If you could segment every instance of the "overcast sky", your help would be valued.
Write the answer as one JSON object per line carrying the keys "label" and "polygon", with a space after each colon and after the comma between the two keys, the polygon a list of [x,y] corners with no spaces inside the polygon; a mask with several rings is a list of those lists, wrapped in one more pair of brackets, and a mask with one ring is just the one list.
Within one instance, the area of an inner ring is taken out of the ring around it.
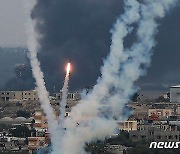
{"label": "overcast sky", "polygon": [[[28,17],[28,15],[29,14],[25,13],[23,6],[23,1],[26,1],[24,0],[0,0],[0,46],[3,47],[22,47],[26,46],[26,33],[25,24]],[[30,0],[28,1],[33,1],[31,0]]]}

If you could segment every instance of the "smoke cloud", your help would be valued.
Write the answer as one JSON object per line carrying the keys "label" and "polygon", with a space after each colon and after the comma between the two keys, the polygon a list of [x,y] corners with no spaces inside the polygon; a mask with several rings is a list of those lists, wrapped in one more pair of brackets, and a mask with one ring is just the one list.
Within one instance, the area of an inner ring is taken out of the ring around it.
{"label": "smoke cloud", "polygon": [[[97,139],[102,140],[115,132],[117,127],[116,120],[120,120],[123,119],[122,114],[122,109],[129,100],[130,96],[138,89],[134,86],[134,82],[138,80],[140,76],[146,75],[146,70],[150,65],[153,48],[156,43],[154,38],[158,27],[157,21],[165,16],[166,12],[175,4],[176,0],[151,0],[153,1],[146,0],[141,3],[135,0],[125,0],[125,13],[118,18],[111,31],[112,35],[112,42],[110,48],[110,53],[101,68],[101,76],[98,78],[97,83],[89,93],[83,97],[79,104],[73,108],[70,114],[71,116],[65,120],[65,126],[67,129],[64,136],[59,140],[55,135],[58,127],[51,107],[48,98],[48,94],[45,86],[43,74],[41,72],[39,63],[37,59],[37,43],[34,36],[33,26],[29,28],[31,30],[29,43],[30,57],[33,74],[36,80],[37,88],[40,99],[42,103],[42,107],[47,116],[50,131],[52,136],[53,150],[53,154],[63,153],[70,154],[84,154],[85,152],[84,148],[85,144]],[[129,48],[124,48],[124,38],[132,34],[132,32],[136,32],[137,41]],[[37,26],[42,26],[44,25],[44,21],[36,18]],[[36,7],[41,4],[45,7],[47,3],[37,3]],[[53,5],[56,3],[51,3],[48,5]],[[135,23],[137,23],[137,29],[136,29]],[[71,148],[68,147],[70,143]],[[40,37],[39,41],[42,41]],[[43,30],[42,27],[39,29]],[[76,30],[76,26],[74,30]]]}
{"label": "smoke cloud", "polygon": [[[103,65],[103,58],[108,54],[110,43],[110,36],[109,29],[111,28],[117,17],[122,11],[123,5],[123,1],[115,0],[90,0],[53,0],[49,1],[45,0],[37,0],[37,3],[32,13],[32,17],[38,21],[36,27],[42,36],[38,41],[41,46],[39,53],[39,59],[41,62],[42,70],[43,70],[48,90],[52,91],[55,84],[58,92],[62,86],[60,83],[62,83],[64,79],[64,71],[62,71],[66,63],[70,58],[73,67],[70,85],[71,90],[78,90],[86,86],[90,86],[94,85],[96,80],[100,74],[99,66]],[[86,72],[80,76],[78,75],[83,72]]]}
{"label": "smoke cloud", "polygon": [[[156,0],[150,1],[147,0],[139,6],[139,3],[136,1],[126,1],[126,11],[124,15],[120,16],[111,32],[112,32],[112,41],[110,54],[101,69],[101,76],[98,80],[92,91],[86,96],[82,100],[77,106],[75,106],[71,112],[71,117],[67,119],[66,126],[68,129],[64,138],[64,143],[62,149],[63,149],[62,153],[69,153],[67,154],[76,153],[86,153],[83,149],[84,145],[95,139],[102,139],[113,133],[116,127],[115,121],[113,125],[112,119],[115,117],[116,118],[122,119],[122,109],[124,105],[128,102],[131,95],[137,90],[134,86],[134,82],[138,80],[139,77],[145,75],[146,70],[150,63],[152,54],[152,48],[156,45],[154,38],[157,31],[158,24],[157,23],[157,19],[163,18],[168,10],[175,4],[176,0],[164,0],[158,1]],[[137,36],[137,42],[133,44],[131,48],[127,49],[123,49],[123,41],[124,37],[128,35],[133,29],[129,26],[134,22],[138,22],[138,26],[136,34]],[[104,104],[108,106],[108,108],[112,108],[112,114],[105,118],[103,112],[104,110]],[[67,146],[70,141],[71,143],[71,150]],[[139,21],[139,7],[141,11],[141,16]],[[79,126],[74,125],[79,122]],[[103,133],[99,133],[101,129]],[[72,143],[77,142],[74,144]]]}
{"label": "smoke cloud", "polygon": [[[90,142],[93,139],[104,139],[109,135],[114,133],[116,127],[116,123],[113,119],[113,116],[108,115],[108,119],[104,116],[104,112],[105,112],[104,108],[110,109],[112,106],[112,102],[106,102],[106,99],[110,97],[111,99],[111,88],[115,88],[114,92],[118,88],[116,84],[119,77],[119,73],[120,64],[126,59],[126,55],[127,54],[123,53],[124,48],[123,44],[123,40],[128,34],[132,32],[132,27],[129,26],[138,21],[139,17],[139,3],[135,0],[129,0],[125,2],[125,13],[119,17],[113,28],[111,32],[112,34],[112,39],[111,50],[107,60],[104,61],[104,65],[101,69],[102,76],[98,80],[97,84],[96,84],[91,92],[86,96],[82,100],[77,106],[75,106],[71,112],[71,117],[67,120],[66,127],[68,128],[67,132],[67,136],[64,137],[64,143],[62,149],[63,149],[62,153],[84,153],[83,148],[86,142]],[[73,147],[70,149],[67,148],[67,143],[72,142]],[[76,127],[77,122],[81,123]],[[73,144],[76,139],[76,145]],[[120,112],[120,107],[119,110]]]}

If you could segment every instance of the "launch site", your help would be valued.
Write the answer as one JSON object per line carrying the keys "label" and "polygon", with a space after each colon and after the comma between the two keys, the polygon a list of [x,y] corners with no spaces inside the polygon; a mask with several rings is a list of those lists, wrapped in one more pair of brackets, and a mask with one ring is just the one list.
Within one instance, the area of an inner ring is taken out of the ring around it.
{"label": "launch site", "polygon": [[180,42],[180,0],[50,0],[0,0],[0,127],[0,154],[180,154]]}

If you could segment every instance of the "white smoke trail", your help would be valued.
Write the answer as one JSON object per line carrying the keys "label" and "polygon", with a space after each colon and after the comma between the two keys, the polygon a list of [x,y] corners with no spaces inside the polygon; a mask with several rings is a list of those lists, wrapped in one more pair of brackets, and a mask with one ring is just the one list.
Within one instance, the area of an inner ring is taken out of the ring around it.
{"label": "white smoke trail", "polygon": [[155,35],[157,32],[158,24],[156,20],[164,17],[167,11],[174,5],[175,5],[177,0],[145,0],[143,5],[142,3],[141,8],[141,10],[142,18],[138,24],[137,34],[137,38],[138,38],[137,42],[133,44],[131,48],[126,50],[126,52],[128,55],[126,60],[125,63],[123,63],[119,78],[115,85],[116,86],[119,93],[117,93],[112,97],[109,98],[108,103],[113,102],[113,105],[114,113],[117,117],[119,114],[119,108],[123,108],[121,107],[128,101],[129,101],[130,96],[137,90],[133,87],[134,82],[137,81],[140,76],[142,76],[146,74],[147,67],[149,67],[151,61],[151,57],[153,53],[153,52],[152,48],[156,45],[156,43],[154,39]]}
{"label": "white smoke trail", "polygon": [[[86,115],[95,116],[97,115],[99,107],[101,106],[101,101],[106,97],[108,97],[109,93],[109,89],[111,89],[113,85],[111,84],[114,84],[118,82],[118,77],[117,73],[119,72],[120,64],[126,60],[128,55],[127,54],[123,52],[124,48],[123,43],[123,39],[132,31],[132,27],[129,26],[139,19],[139,3],[135,0],[126,0],[125,3],[126,7],[125,8],[125,13],[119,17],[117,21],[114,26],[113,30],[110,31],[113,33],[112,40],[111,50],[110,54],[107,59],[104,63],[104,65],[101,69],[102,77],[98,79],[97,83],[94,87],[92,91],[86,96],[81,101],[78,105],[74,107],[71,113],[72,117],[82,116],[84,111],[83,108],[86,110]],[[83,111],[79,110],[79,105],[82,110]]]}
{"label": "white smoke trail", "polygon": [[[144,4],[141,5],[141,11],[142,17],[138,25],[137,34],[138,40],[130,49],[125,51],[123,48],[123,38],[128,34],[129,30],[128,25],[139,20],[137,17],[135,21],[128,17],[128,13],[122,16],[117,22],[113,31],[111,50],[110,54],[108,58],[105,62],[102,68],[102,77],[98,80],[98,84],[93,88],[92,92],[85,97],[72,111],[71,116],[67,121],[66,125],[68,130],[64,139],[63,149],[63,153],[72,154],[86,153],[82,150],[86,142],[89,142],[94,139],[102,139],[111,134],[116,126],[114,123],[99,116],[99,114],[105,101],[106,102],[113,107],[113,114],[117,116],[122,113],[121,111],[123,106],[129,99],[135,90],[133,86],[134,82],[141,76],[145,74],[146,70],[150,63],[150,59],[152,54],[152,49],[155,45],[154,37],[157,32],[158,23],[157,25],[156,19],[164,17],[166,12],[170,9],[171,6],[175,4],[176,0],[146,0]],[[74,128],[74,124],[79,120],[82,121],[84,116],[87,123],[86,126],[84,122],[80,123],[80,126]],[[132,5],[130,11],[138,4],[137,1],[127,1]],[[138,15],[138,6],[131,15]],[[110,92],[112,88],[113,88],[114,94],[113,92],[112,97]],[[71,148],[68,147],[68,143],[71,143]],[[90,117],[88,121],[85,116]],[[120,64],[122,65],[120,70]]]}
{"label": "white smoke trail", "polygon": [[[34,22],[31,18],[30,19],[31,15],[29,11],[29,18],[27,22],[27,27],[28,43],[27,41],[29,52],[29,57],[32,69],[32,72],[34,77],[36,81],[37,89],[38,94],[41,105],[41,107],[46,115],[47,120],[48,124],[49,131],[51,136],[51,140],[54,147],[59,147],[57,146],[58,142],[58,138],[56,134],[57,132],[58,127],[58,123],[55,116],[54,111],[51,105],[50,106],[49,95],[45,86],[44,77],[40,67],[40,64],[37,57],[38,44],[37,41],[37,34],[34,29],[35,25],[35,20]],[[25,9],[30,10],[34,7],[35,3],[32,6],[32,1],[30,2],[26,2],[25,5]],[[55,148],[54,150],[56,150]]]}
{"label": "white smoke trail", "polygon": [[60,131],[59,129],[60,133],[60,140],[61,140],[64,133],[64,127],[65,113],[67,101],[68,89],[69,76],[69,72],[67,72],[65,77],[64,84],[62,90],[62,98],[60,102],[60,112],[59,119],[59,123]]}
{"label": "white smoke trail", "polygon": [[[102,68],[102,77],[98,80],[98,84],[94,87],[91,93],[86,96],[86,98],[81,101],[71,112],[71,118],[66,120],[66,126],[68,129],[66,132],[66,136],[64,137],[64,141],[61,153],[74,154],[86,153],[82,150],[86,142],[90,142],[93,139],[103,139],[114,132],[115,127],[116,129],[116,124],[115,122],[98,116],[100,107],[103,105],[101,103],[104,98],[108,96],[111,85],[115,78],[116,79],[118,78],[113,74],[118,72],[120,65],[120,63],[126,59],[126,55],[123,52],[124,48],[123,45],[123,41],[124,37],[128,35],[133,29],[129,26],[138,20],[140,16],[139,15],[139,3],[135,0],[129,0],[125,2],[126,6],[124,15],[120,16],[117,21],[114,27],[113,31],[115,32],[112,37],[112,42],[110,56],[109,54],[108,59],[103,66],[107,68]],[[77,122],[81,121],[79,126],[74,128]],[[71,148],[67,148],[69,143],[71,143]]]}

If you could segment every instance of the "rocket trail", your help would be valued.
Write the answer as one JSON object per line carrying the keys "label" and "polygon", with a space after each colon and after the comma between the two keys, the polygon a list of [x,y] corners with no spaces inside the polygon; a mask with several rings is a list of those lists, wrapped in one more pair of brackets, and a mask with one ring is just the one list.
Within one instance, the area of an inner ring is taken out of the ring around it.
{"label": "rocket trail", "polygon": [[[44,113],[46,114],[46,116],[48,124],[48,131],[50,132],[51,140],[53,146],[53,150],[57,151],[56,147],[58,147],[58,138],[56,134],[56,133],[58,129],[58,123],[55,116],[54,111],[51,105],[50,106],[49,94],[45,86],[44,76],[42,71],[41,70],[40,63],[37,57],[38,45],[39,45],[36,39],[37,39],[38,36],[37,35],[34,28],[36,23],[36,21],[32,20],[29,14],[29,18],[27,21],[27,27],[28,41],[27,43],[29,51],[29,55],[28,55],[32,69],[32,73],[35,79],[37,88],[36,86],[36,88],[38,93],[39,100]],[[32,4],[28,2],[26,2],[24,8],[25,6],[25,11],[30,9],[26,9],[29,8],[31,8],[32,9],[36,3],[34,1],[34,5],[32,7]]]}
{"label": "rocket trail", "polygon": [[62,98],[60,102],[60,112],[59,121],[60,131],[61,129],[60,135],[63,135],[64,126],[65,114],[65,109],[67,102],[68,86],[70,73],[71,65],[69,61],[66,68],[66,74],[63,87],[62,90]]}

